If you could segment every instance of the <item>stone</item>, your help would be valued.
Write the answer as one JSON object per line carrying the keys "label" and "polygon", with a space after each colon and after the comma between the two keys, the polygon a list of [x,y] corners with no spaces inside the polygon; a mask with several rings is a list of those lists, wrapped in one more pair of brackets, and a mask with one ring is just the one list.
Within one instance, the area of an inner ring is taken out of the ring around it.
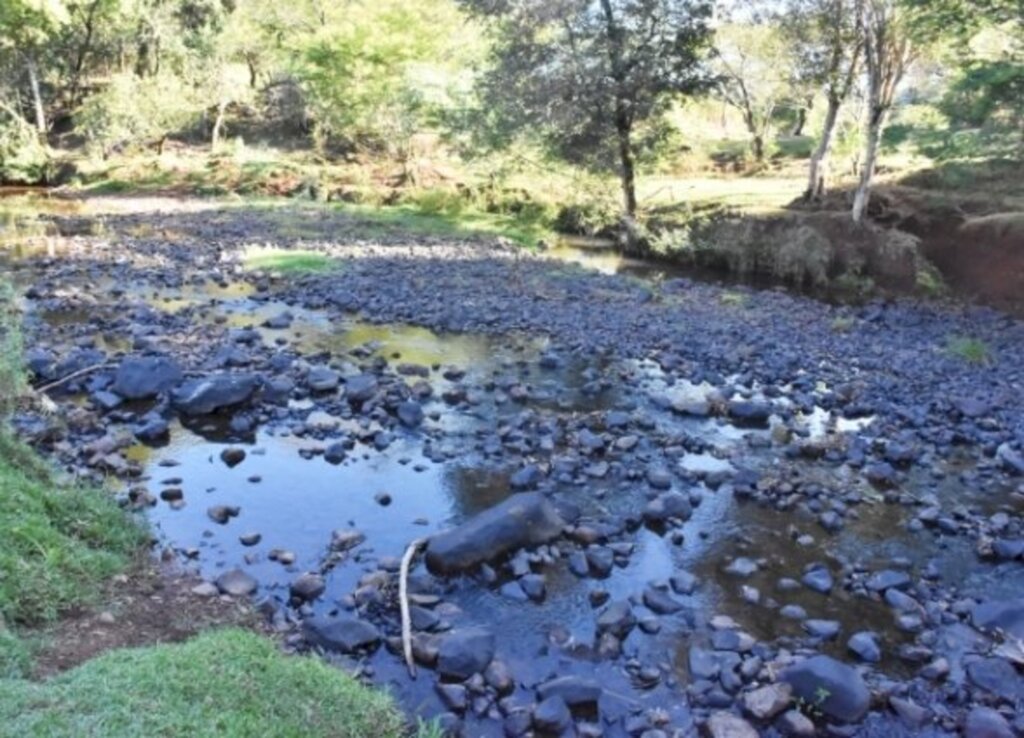
{"label": "stone", "polygon": [[593,680],[577,676],[562,676],[543,683],[537,689],[539,697],[543,700],[555,695],[559,696],[571,707],[596,704],[599,700],[603,691],[600,685]]}
{"label": "stone", "polygon": [[437,683],[435,688],[440,698],[447,708],[456,712],[464,712],[467,707],[467,690],[465,686],[460,684],[451,684]]}
{"label": "stone", "polygon": [[778,719],[776,724],[783,735],[799,738],[809,738],[816,735],[816,729],[814,724],[808,717],[798,710],[793,709],[788,711]]}
{"label": "stone", "polygon": [[465,680],[475,674],[484,672],[493,659],[495,648],[495,636],[491,631],[480,628],[468,628],[455,631],[444,637],[439,646],[438,655],[437,670],[443,677],[460,680]]}
{"label": "stone", "polygon": [[889,697],[889,705],[899,717],[904,724],[913,729],[919,729],[925,726],[931,719],[931,713],[928,709],[916,704],[912,701],[894,696]]}
{"label": "stone", "polygon": [[737,576],[745,578],[750,576],[759,570],[758,564],[754,561],[746,557],[737,557],[725,568],[725,572]]}
{"label": "stone", "polygon": [[686,521],[692,516],[692,506],[687,496],[676,492],[668,492],[662,494],[647,504],[643,512],[643,519],[646,524],[652,526],[660,525],[671,519]]}
{"label": "stone", "polygon": [[510,477],[509,482],[512,488],[517,490],[530,489],[537,486],[543,478],[543,473],[537,464],[529,464],[515,471]]}
{"label": "stone", "polygon": [[769,422],[772,412],[771,404],[761,402],[742,400],[734,400],[729,403],[728,408],[729,417],[740,424],[755,426],[766,426]]}
{"label": "stone", "polygon": [[183,383],[172,392],[172,403],[180,413],[192,416],[210,414],[220,409],[232,407],[245,403],[253,396],[259,386],[259,378],[254,374],[214,374],[203,378],[188,380]]}
{"label": "stone", "polygon": [[222,593],[232,596],[247,596],[252,594],[258,589],[258,584],[256,580],[246,573],[236,568],[224,573],[217,577],[214,583]]}
{"label": "stone", "polygon": [[124,399],[133,400],[148,399],[169,391],[183,380],[184,376],[180,366],[169,357],[157,356],[133,356],[123,360],[117,370],[111,390]]}
{"label": "stone", "polygon": [[551,502],[539,492],[516,493],[502,502],[482,512],[456,528],[437,534],[430,539],[426,552],[427,567],[432,573],[447,575],[467,570],[520,548],[536,546],[550,542],[559,536],[565,523]]}
{"label": "stone", "polygon": [[990,707],[976,706],[968,713],[964,727],[964,738],[1015,738],[1015,734],[1005,717]]}
{"label": "stone", "polygon": [[572,716],[564,700],[559,695],[552,695],[538,704],[534,710],[533,717],[533,724],[541,733],[559,735],[571,725]]}
{"label": "stone", "polygon": [[222,450],[220,456],[221,460],[229,467],[232,468],[241,463],[246,458],[246,453],[244,449],[233,447]]}
{"label": "stone", "polygon": [[305,602],[313,601],[319,597],[326,589],[326,583],[324,579],[321,575],[314,573],[304,573],[290,585],[290,593],[293,598]]}
{"label": "stone", "polygon": [[832,576],[828,569],[823,567],[815,567],[805,573],[801,580],[804,585],[813,590],[825,594],[830,593],[834,585],[834,581]]}
{"label": "stone", "polygon": [[337,529],[332,532],[331,545],[332,550],[341,552],[351,550],[365,541],[365,535],[360,531],[353,529]]}
{"label": "stone", "polygon": [[711,715],[705,724],[705,730],[709,738],[759,738],[759,733],[751,724],[742,718],[727,712],[716,712]]}
{"label": "stone", "polygon": [[991,657],[971,662],[966,669],[968,677],[973,684],[1006,700],[1014,701],[1024,697],[1024,677],[1020,676],[1009,662],[1001,658]]}
{"label": "stone", "polygon": [[666,591],[648,587],[643,594],[643,602],[645,606],[653,612],[660,615],[671,614],[677,612],[683,608],[682,603],[675,601]]}
{"label": "stone", "polygon": [[744,693],[741,697],[741,706],[745,713],[759,720],[769,721],[786,709],[792,700],[792,687],[788,684],[783,682],[764,686],[749,692]]}
{"label": "stone", "polygon": [[381,639],[380,633],[375,626],[361,619],[346,617],[333,618],[318,616],[305,621],[303,625],[304,634],[309,642],[326,650],[349,654],[357,651],[371,649],[378,645]]}
{"label": "stone", "polygon": [[405,427],[412,428],[418,427],[423,423],[425,415],[422,407],[419,403],[412,401],[404,401],[397,406],[396,413],[400,421]]}
{"label": "stone", "polygon": [[811,635],[822,640],[831,640],[838,636],[841,626],[838,621],[821,619],[809,619],[803,622],[804,629]]}
{"label": "stone", "polygon": [[670,577],[670,585],[675,593],[681,595],[690,595],[696,590],[698,583],[697,577],[688,572],[680,572]]}
{"label": "stone", "polygon": [[378,387],[378,380],[376,376],[372,374],[361,374],[350,377],[347,377],[345,381],[345,395],[349,402],[355,404],[361,404],[372,398],[377,393]]}
{"label": "stone", "polygon": [[881,651],[873,633],[865,631],[861,631],[851,636],[847,643],[848,650],[858,656],[863,662],[876,663],[881,660]]}
{"label": "stone", "polygon": [[872,575],[867,581],[865,585],[870,591],[881,592],[891,588],[903,589],[910,585],[911,581],[910,576],[905,572],[893,570],[883,570]]}
{"label": "stone", "polygon": [[237,506],[216,505],[208,508],[207,513],[208,517],[214,522],[221,525],[225,525],[230,519],[239,515],[240,510]]}
{"label": "stone", "polygon": [[797,663],[784,670],[781,675],[781,680],[790,684],[793,688],[794,695],[807,704],[838,721],[853,723],[862,719],[867,712],[870,704],[870,694],[859,673],[854,669],[828,656],[818,655]]}
{"label": "stone", "polygon": [[620,639],[626,638],[635,625],[637,621],[631,607],[627,601],[621,600],[610,604],[597,618],[597,633],[610,633]]}
{"label": "stone", "polygon": [[324,393],[334,391],[339,387],[341,379],[340,374],[336,371],[324,366],[317,366],[310,369],[306,375],[305,382],[310,391],[320,393]]}
{"label": "stone", "polygon": [[987,631],[994,631],[999,630],[1024,640],[1024,598],[1014,599],[1015,600],[991,601],[983,602],[975,606],[971,612],[972,623],[976,628]]}

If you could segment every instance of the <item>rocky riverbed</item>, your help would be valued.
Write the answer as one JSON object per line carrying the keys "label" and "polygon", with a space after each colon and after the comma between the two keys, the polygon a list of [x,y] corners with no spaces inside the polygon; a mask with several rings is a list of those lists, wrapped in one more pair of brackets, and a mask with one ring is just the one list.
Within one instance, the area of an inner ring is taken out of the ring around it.
{"label": "rocky riverbed", "polygon": [[[987,309],[906,302],[832,305],[776,291],[726,288],[660,272],[606,273],[500,243],[381,232],[338,210],[159,201],[100,201],[81,213],[51,217],[54,240],[1,262],[24,297],[27,363],[38,386],[76,375],[48,392],[58,410],[27,409],[16,417],[19,432],[70,472],[110,481],[125,506],[149,516],[162,551],[204,576],[199,595],[252,598],[292,649],[313,649],[397,696],[411,716],[438,719],[452,734],[617,736],[918,735],[1011,736],[1024,730],[1024,391],[1024,324]],[[407,545],[429,539],[409,578],[417,677],[410,678],[401,655],[397,571]],[[326,255],[335,268],[299,275],[251,268],[246,256],[267,245]],[[956,336],[984,342],[991,360],[975,365],[947,349]]]}

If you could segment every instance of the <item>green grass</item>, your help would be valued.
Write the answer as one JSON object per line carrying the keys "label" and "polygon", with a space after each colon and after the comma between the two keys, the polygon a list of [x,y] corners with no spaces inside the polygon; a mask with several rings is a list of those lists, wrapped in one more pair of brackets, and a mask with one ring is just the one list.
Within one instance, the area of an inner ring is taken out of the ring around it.
{"label": "green grass", "polygon": [[36,624],[50,621],[69,607],[93,601],[103,581],[125,568],[143,541],[143,529],[119,508],[108,494],[101,490],[56,483],[49,471],[33,452],[6,432],[0,430],[0,540],[0,614],[10,624]]}
{"label": "green grass", "polygon": [[112,651],[46,682],[0,681],[0,736],[63,738],[172,736],[184,738],[266,736],[285,738],[397,738],[405,734],[403,719],[388,695],[366,688],[342,672],[314,658],[284,655],[272,640],[244,631],[231,629],[207,632],[185,643]]}
{"label": "green grass", "polygon": [[989,363],[992,359],[990,348],[983,340],[966,336],[952,336],[947,340],[946,350],[948,354],[969,363],[979,365]]}
{"label": "green grass", "polygon": [[303,250],[268,249],[259,249],[247,253],[244,258],[244,264],[247,269],[277,272],[285,274],[320,273],[338,269],[341,265],[339,261],[319,252]]}

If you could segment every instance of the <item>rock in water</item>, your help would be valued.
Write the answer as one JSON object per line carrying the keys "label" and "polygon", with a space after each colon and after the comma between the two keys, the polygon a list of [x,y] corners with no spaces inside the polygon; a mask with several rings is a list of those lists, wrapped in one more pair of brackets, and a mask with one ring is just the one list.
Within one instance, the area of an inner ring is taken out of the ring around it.
{"label": "rock in water", "polygon": [[233,596],[246,596],[255,592],[259,584],[255,579],[239,569],[234,569],[220,575],[215,581],[216,586],[222,593]]}
{"label": "rock in water", "polygon": [[856,722],[862,719],[868,710],[870,703],[870,694],[859,673],[851,667],[827,656],[820,655],[805,660],[790,667],[782,673],[781,680],[793,686],[794,694],[807,704],[834,719],[845,722]]}
{"label": "rock in water", "polygon": [[1001,630],[1018,638],[1024,638],[1024,598],[1013,600],[984,602],[975,606],[972,612],[972,622],[975,627],[985,631]]}
{"label": "rock in water", "polygon": [[710,738],[758,738],[758,731],[745,720],[735,715],[725,712],[718,712],[710,716],[706,724],[706,731]]}
{"label": "rock in water", "polygon": [[380,640],[380,634],[377,628],[368,622],[353,618],[340,618],[317,617],[306,620],[303,627],[307,641],[327,650],[348,653],[376,646]]}
{"label": "rock in water", "polygon": [[978,706],[972,709],[966,719],[964,730],[964,738],[1014,738],[1014,733],[1007,721],[1000,713],[989,707]]}
{"label": "rock in water", "polygon": [[250,374],[216,374],[203,378],[186,381],[172,393],[173,404],[184,415],[203,415],[212,413],[216,410],[241,404],[250,399],[260,384],[258,376]]}
{"label": "rock in water", "polygon": [[112,389],[117,395],[130,400],[148,399],[170,390],[183,380],[183,374],[178,364],[168,357],[158,356],[138,356],[125,358],[118,368]]}
{"label": "rock in water", "polygon": [[464,571],[520,548],[540,545],[551,541],[559,536],[565,523],[551,502],[540,492],[515,494],[456,528],[439,534],[430,539],[426,553],[426,565],[434,574],[448,574]]}
{"label": "rock in water", "polygon": [[493,659],[495,647],[495,635],[491,632],[477,627],[453,632],[442,640],[438,653],[437,671],[444,677],[464,680],[477,673],[482,673]]}

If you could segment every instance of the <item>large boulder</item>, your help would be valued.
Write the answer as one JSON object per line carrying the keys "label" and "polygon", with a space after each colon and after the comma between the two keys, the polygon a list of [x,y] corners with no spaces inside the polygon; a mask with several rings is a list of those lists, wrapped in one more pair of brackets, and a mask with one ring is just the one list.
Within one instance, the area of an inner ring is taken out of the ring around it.
{"label": "large boulder", "polygon": [[972,612],[972,623],[976,628],[987,631],[999,630],[1024,640],[1024,598],[1014,599],[1015,600],[993,601],[983,602],[975,606]]}
{"label": "large boulder", "polygon": [[855,669],[828,656],[818,655],[793,665],[781,673],[781,680],[791,685],[795,696],[808,705],[841,722],[857,722],[863,718],[870,706],[870,693],[860,675]]}
{"label": "large boulder", "polygon": [[544,544],[559,536],[565,523],[552,503],[539,492],[515,494],[457,527],[439,534],[431,538],[426,551],[426,562],[430,571],[436,574],[450,574],[468,570],[516,549]]}
{"label": "large boulder", "polygon": [[259,378],[253,374],[215,374],[202,378],[189,380],[180,385],[172,394],[172,401],[177,410],[186,415],[203,415],[212,413],[219,409],[239,405],[249,400],[260,386]]}
{"label": "large boulder", "polygon": [[182,381],[184,375],[179,365],[169,357],[159,356],[131,356],[123,360],[117,369],[112,390],[118,395],[129,400],[137,400],[148,399],[170,390]]}
{"label": "large boulder", "polygon": [[437,671],[445,678],[464,680],[475,674],[484,672],[493,659],[495,650],[495,635],[491,632],[477,627],[452,632],[441,641],[438,653]]}
{"label": "large boulder", "polygon": [[316,617],[305,621],[303,628],[307,641],[326,650],[347,653],[372,648],[378,644],[381,638],[380,633],[374,625],[363,620],[345,617],[338,618]]}

